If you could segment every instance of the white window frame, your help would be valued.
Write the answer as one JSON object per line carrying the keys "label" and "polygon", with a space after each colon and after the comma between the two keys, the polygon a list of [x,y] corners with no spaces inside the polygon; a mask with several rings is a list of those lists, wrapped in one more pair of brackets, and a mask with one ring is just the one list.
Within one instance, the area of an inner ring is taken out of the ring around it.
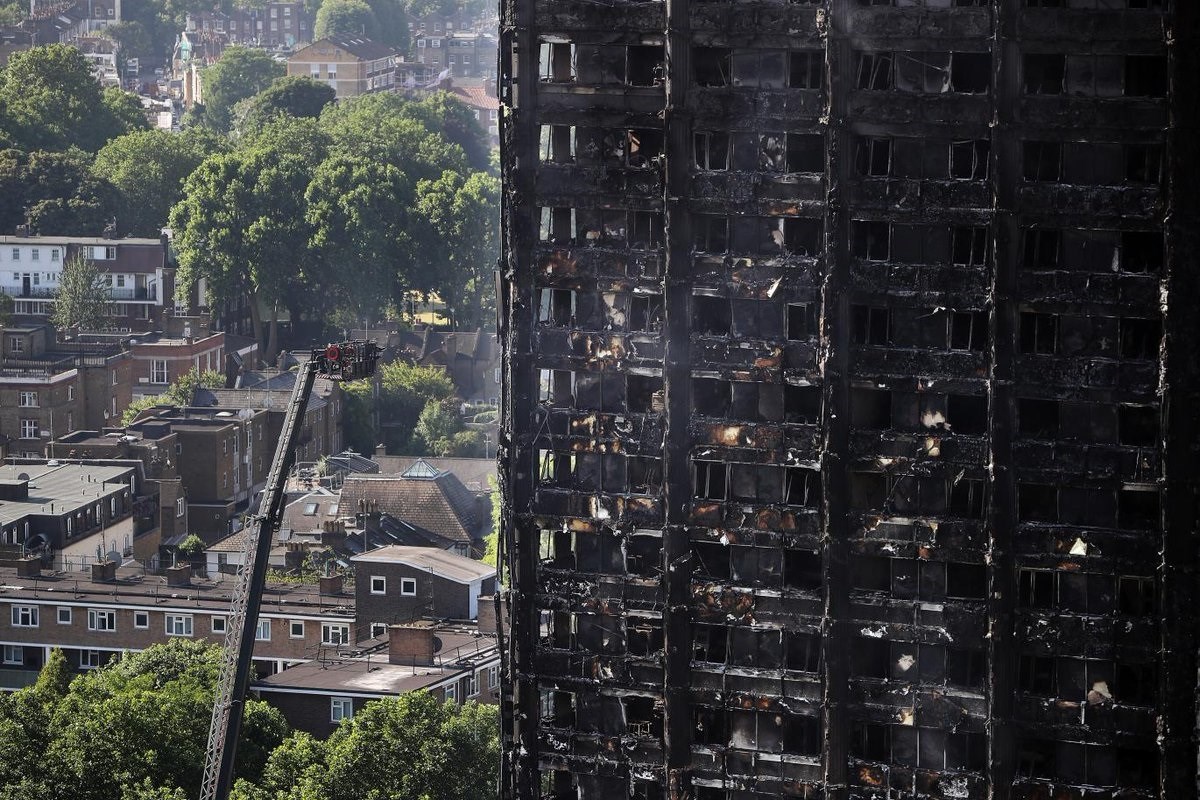
{"label": "white window frame", "polygon": [[351,643],[349,625],[342,623],[322,623],[321,634],[321,640],[322,644],[336,646],[346,645]]}
{"label": "white window frame", "polygon": [[330,721],[336,724],[345,719],[350,719],[354,717],[353,699],[348,697],[332,697],[330,700]]}
{"label": "white window frame", "polygon": [[93,649],[84,649],[79,651],[80,669],[96,669],[101,667],[101,651]]}
{"label": "white window frame", "polygon": [[24,665],[24,647],[20,645],[6,644],[3,647],[3,663],[6,665]]}
{"label": "white window frame", "polygon": [[25,408],[35,408],[39,407],[39,401],[38,392],[34,391],[23,391],[18,391],[18,406]]}
{"label": "white window frame", "polygon": [[168,363],[166,359],[151,359],[150,368],[150,384],[163,385],[169,383],[168,376],[169,376]]}
{"label": "white window frame", "polygon": [[371,575],[370,578],[370,594],[375,595],[386,595],[386,576]]}
{"label": "white window frame", "polygon": [[73,611],[71,607],[60,607],[57,608],[57,624],[64,625],[70,625],[73,621]]}
{"label": "white window frame", "polygon": [[474,670],[467,676],[467,697],[477,697],[480,693],[480,689],[479,672]]}
{"label": "white window frame", "polygon": [[[415,597],[417,594],[417,582],[416,578],[402,577],[400,581],[400,595],[403,596]],[[411,589],[407,588],[411,586]]]}
{"label": "white window frame", "polygon": [[133,627],[136,629],[149,629],[149,612],[142,610],[135,610],[133,613]]}
{"label": "white window frame", "polygon": [[20,419],[20,425],[19,438],[28,440],[33,439],[37,439],[40,427],[37,419]]}
{"label": "white window frame", "polygon": [[186,499],[181,497],[176,499],[176,517],[183,517],[186,512]]}
{"label": "white window frame", "polygon": [[271,641],[271,619],[258,619],[255,634],[255,641]]}
{"label": "white window frame", "polygon": [[112,633],[116,631],[116,615],[114,610],[106,609],[88,609],[88,630],[91,631]]}
{"label": "white window frame", "polygon": [[302,620],[291,620],[289,623],[289,638],[298,639],[303,639],[305,636],[305,622]]}
{"label": "white window frame", "polygon": [[386,623],[374,622],[370,624],[371,638],[376,639],[381,638],[386,635],[387,635],[388,627]]}
{"label": "white window frame", "polygon": [[211,632],[215,634],[226,634],[228,627],[226,617],[214,615],[211,619]]}
{"label": "white window frame", "polygon": [[164,624],[165,632],[167,636],[183,637],[192,637],[194,632],[193,614],[166,614]]}
{"label": "white window frame", "polygon": [[11,606],[11,623],[13,627],[32,628],[39,627],[39,621],[40,615],[38,606],[16,605]]}
{"label": "white window frame", "polygon": [[499,666],[492,666],[488,668],[488,689],[494,689],[499,686],[500,678],[500,671]]}
{"label": "white window frame", "polygon": [[457,703],[458,699],[457,684],[450,684],[444,687],[444,697],[446,702],[453,701]]}

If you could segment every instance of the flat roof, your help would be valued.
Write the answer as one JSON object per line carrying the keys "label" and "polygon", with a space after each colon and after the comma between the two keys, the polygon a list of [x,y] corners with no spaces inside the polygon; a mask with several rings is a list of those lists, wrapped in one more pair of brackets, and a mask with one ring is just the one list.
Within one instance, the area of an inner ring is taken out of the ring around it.
{"label": "flat roof", "polygon": [[402,564],[423,570],[457,582],[466,584],[497,575],[495,567],[483,563],[439,548],[402,545],[389,545],[351,557],[352,562],[385,563]]}
{"label": "flat roof", "polygon": [[[34,514],[65,514],[127,488],[127,481],[121,480],[135,471],[133,466],[104,466],[69,463],[53,465],[47,464],[6,464],[0,467],[0,481],[11,482],[28,481],[28,498],[24,500],[0,500],[0,526]],[[51,503],[60,504],[52,513],[47,508]]]}

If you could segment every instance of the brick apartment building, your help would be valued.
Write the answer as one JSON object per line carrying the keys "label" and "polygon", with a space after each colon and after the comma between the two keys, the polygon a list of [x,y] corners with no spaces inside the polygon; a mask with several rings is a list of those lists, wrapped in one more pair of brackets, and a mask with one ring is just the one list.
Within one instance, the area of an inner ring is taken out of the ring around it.
{"label": "brick apartment building", "polygon": [[382,91],[392,91],[395,86],[396,65],[399,55],[389,47],[364,38],[338,37],[327,37],[298,50],[288,58],[287,71],[288,76],[302,76],[326,83],[335,90],[338,99]]}
{"label": "brick apartment building", "polygon": [[496,589],[496,571],[494,567],[436,547],[391,545],[357,555],[351,559],[356,571],[355,594],[359,618],[370,627],[371,637],[381,636],[388,625],[400,624],[424,617],[461,620],[473,619],[478,616],[478,597],[493,595]]}
{"label": "brick apartment building", "polygon": [[237,44],[276,48],[291,47],[312,41],[313,16],[303,2],[269,2],[258,8],[234,8],[227,12],[218,10],[188,13],[184,29],[189,39],[198,42],[218,41],[224,44]]}
{"label": "brick apartment building", "polygon": [[35,236],[0,236],[0,292],[14,298],[14,315],[20,319],[37,320],[46,318],[51,312],[60,283],[64,262],[79,256],[90,261],[104,277],[112,302],[109,311],[112,325],[121,332],[148,331],[160,325],[163,309],[173,306],[174,270],[168,266],[165,239],[110,239],[90,237]]}
{"label": "brick apartment building", "polygon": [[0,328],[0,437],[6,441],[6,454],[27,457],[43,457],[48,440],[81,428],[98,428],[113,422],[131,401],[132,360],[118,343],[56,342],[53,330],[45,325]]}
{"label": "brick apartment building", "polygon": [[519,1],[503,5],[501,98],[506,215],[500,306],[505,309],[504,543],[513,584],[502,793],[513,800],[851,798],[1177,798],[1197,796],[1197,406],[1200,399],[1200,236],[1199,149],[1200,3],[1164,0],[815,0],[787,3]]}

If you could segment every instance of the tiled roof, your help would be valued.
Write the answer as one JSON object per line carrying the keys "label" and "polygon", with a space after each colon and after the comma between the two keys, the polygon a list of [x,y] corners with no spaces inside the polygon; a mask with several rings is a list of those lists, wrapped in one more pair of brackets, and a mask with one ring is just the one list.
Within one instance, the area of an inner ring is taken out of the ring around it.
{"label": "tiled roof", "polygon": [[488,94],[484,86],[454,86],[452,90],[453,95],[466,104],[474,108],[486,110],[499,110],[498,98]]}
{"label": "tiled roof", "polygon": [[354,514],[360,510],[360,500],[367,511],[386,513],[455,542],[470,543],[481,537],[483,520],[475,497],[453,474],[444,473],[433,479],[409,479],[399,476],[375,476],[351,475],[346,478],[341,494],[341,513]]}
{"label": "tiled roof", "polygon": [[[468,490],[477,494],[490,492],[489,477],[497,475],[497,464],[495,458],[427,458],[423,460],[432,468],[442,472],[452,472],[464,485]],[[401,474],[412,466],[417,458],[410,456],[395,456],[381,455],[375,457],[382,473],[389,474]]]}

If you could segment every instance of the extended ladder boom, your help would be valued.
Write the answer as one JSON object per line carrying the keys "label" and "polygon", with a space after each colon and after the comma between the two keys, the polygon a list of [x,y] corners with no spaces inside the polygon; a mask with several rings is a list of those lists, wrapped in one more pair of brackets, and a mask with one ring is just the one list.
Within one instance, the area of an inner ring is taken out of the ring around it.
{"label": "extended ladder boom", "polygon": [[222,657],[207,745],[200,800],[226,800],[231,790],[244,701],[248,688],[259,608],[264,587],[273,534],[281,514],[285,484],[313,385],[318,374],[334,380],[353,380],[373,375],[379,349],[373,342],[355,341],[328,346],[324,351],[314,351],[311,358],[302,366],[287,408],[283,427],[257,514],[248,520],[242,564],[238,568],[227,628],[222,649]]}

